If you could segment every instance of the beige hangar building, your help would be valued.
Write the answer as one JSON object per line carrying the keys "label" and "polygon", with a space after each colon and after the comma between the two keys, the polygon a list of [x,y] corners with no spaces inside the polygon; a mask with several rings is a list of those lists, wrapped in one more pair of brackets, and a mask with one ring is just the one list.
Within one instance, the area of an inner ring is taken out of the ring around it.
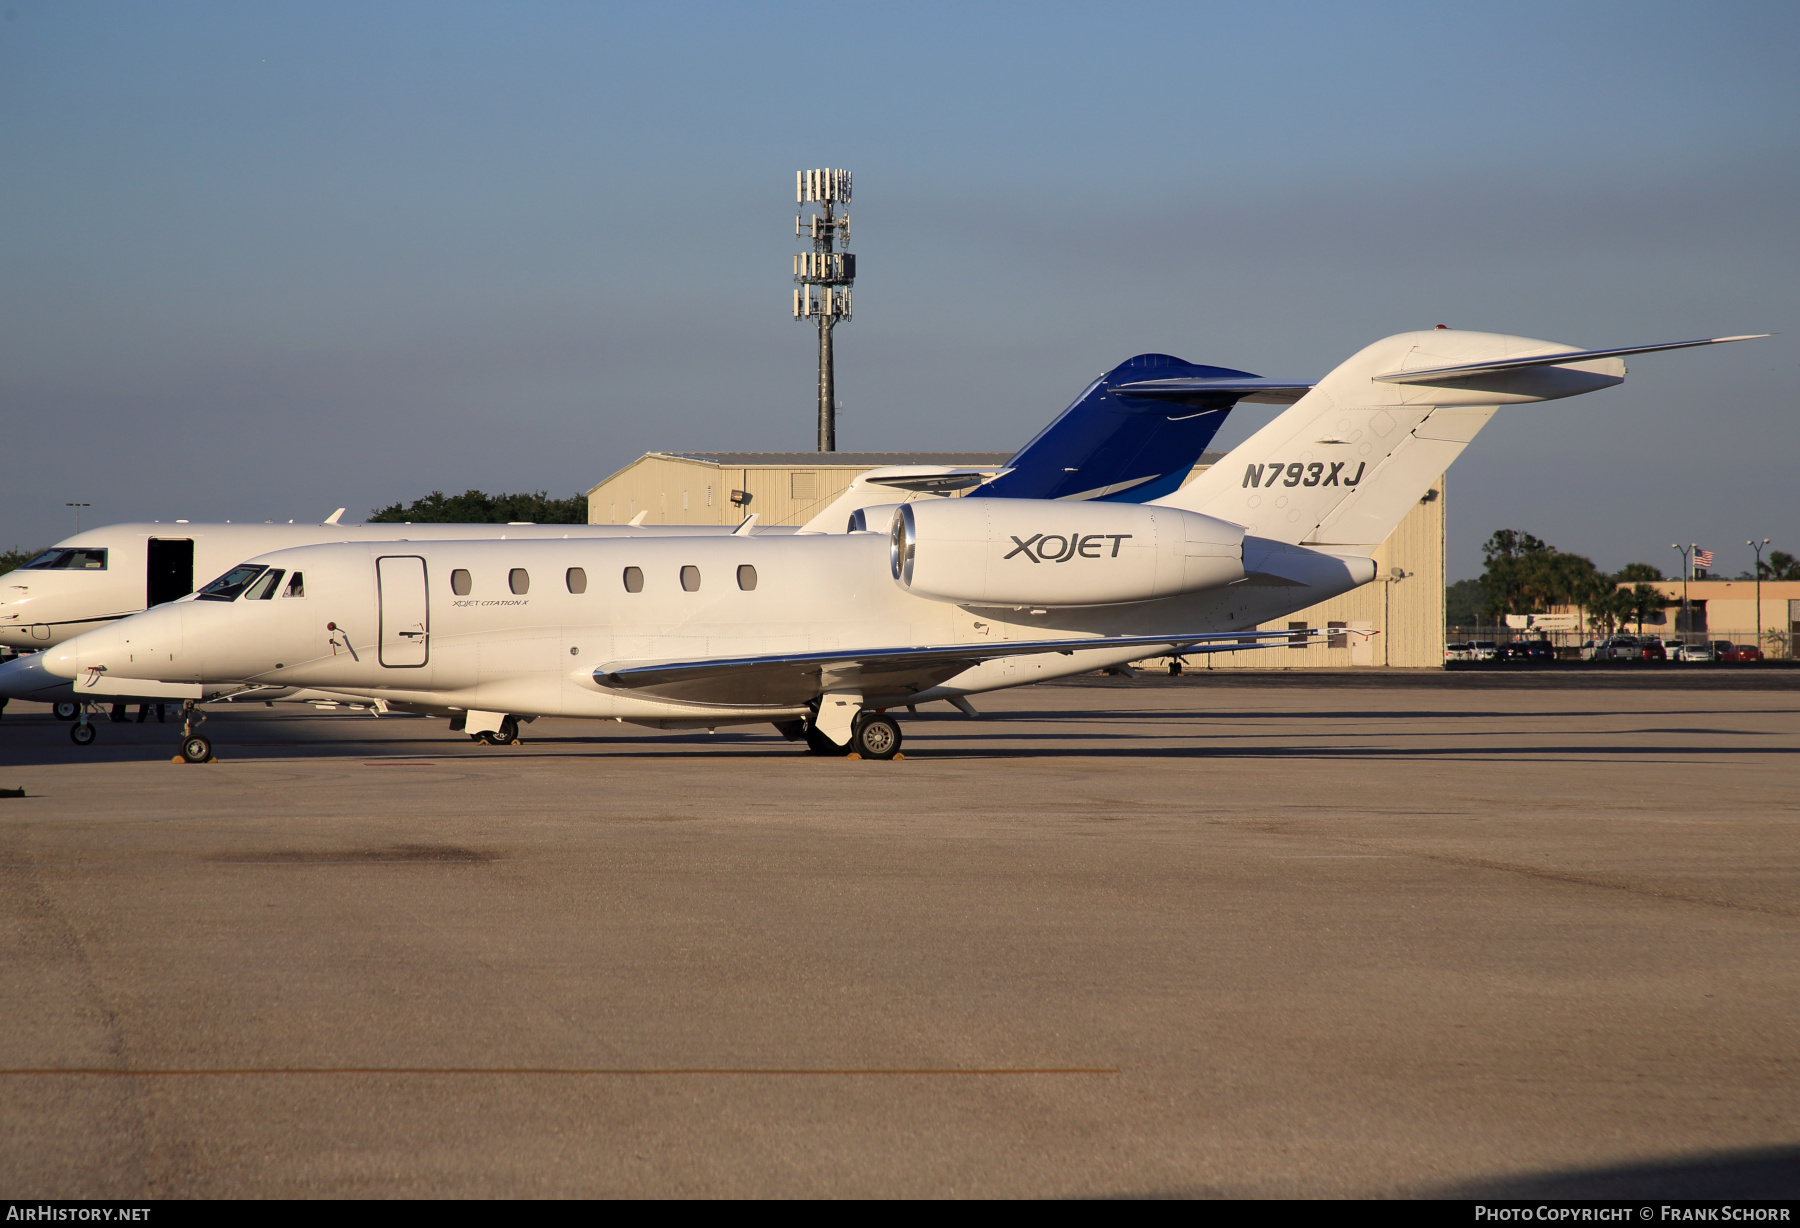
{"label": "beige hangar building", "polygon": [[[1012,453],[649,452],[588,490],[589,524],[626,524],[643,512],[647,524],[735,524],[753,512],[762,526],[799,526],[836,499],[862,471],[888,465],[944,465],[1000,468]],[[1344,628],[1325,643],[1206,654],[1190,658],[1189,669],[1365,667],[1443,668],[1446,516],[1442,476],[1376,553],[1377,579],[1368,585],[1258,629]],[[1207,453],[1189,479],[1220,459],[1222,454]]]}

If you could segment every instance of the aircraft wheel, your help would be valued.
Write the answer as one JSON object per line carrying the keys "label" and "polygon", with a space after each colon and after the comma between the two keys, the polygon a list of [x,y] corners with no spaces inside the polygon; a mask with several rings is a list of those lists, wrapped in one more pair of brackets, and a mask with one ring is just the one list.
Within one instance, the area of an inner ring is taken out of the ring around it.
{"label": "aircraft wheel", "polygon": [[79,716],[80,708],[78,703],[70,701],[62,701],[54,703],[53,712],[56,719],[66,721],[73,721]]}
{"label": "aircraft wheel", "polygon": [[900,728],[894,720],[884,715],[872,715],[861,720],[854,729],[851,741],[851,748],[864,759],[891,760],[900,750],[902,739]]}
{"label": "aircraft wheel", "polygon": [[210,739],[203,735],[196,734],[184,738],[180,747],[180,754],[183,761],[192,764],[204,763],[212,758],[213,750]]}
{"label": "aircraft wheel", "polygon": [[70,733],[71,739],[76,745],[83,746],[91,745],[97,739],[97,729],[90,723],[76,723],[71,726]]}
{"label": "aircraft wheel", "polygon": [[840,746],[833,742],[809,722],[806,728],[804,737],[810,753],[818,755],[841,757],[847,755],[851,748],[847,746]]}

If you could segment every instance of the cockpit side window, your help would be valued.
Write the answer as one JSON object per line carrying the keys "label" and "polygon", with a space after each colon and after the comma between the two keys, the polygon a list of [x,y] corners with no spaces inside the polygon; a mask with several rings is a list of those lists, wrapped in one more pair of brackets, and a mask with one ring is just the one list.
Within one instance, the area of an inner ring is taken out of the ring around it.
{"label": "cockpit side window", "polygon": [[272,569],[259,578],[246,589],[243,599],[247,601],[271,599],[275,594],[280,581],[284,573],[284,569]]}
{"label": "cockpit side window", "polygon": [[282,593],[283,598],[303,598],[305,594],[303,573],[295,571],[289,579],[286,587]]}
{"label": "cockpit side window", "polygon": [[105,570],[107,566],[107,548],[53,548],[25,563],[19,570]]}
{"label": "cockpit side window", "polygon": [[245,564],[232,569],[222,576],[200,589],[195,597],[200,600],[233,601],[267,569],[262,565]]}

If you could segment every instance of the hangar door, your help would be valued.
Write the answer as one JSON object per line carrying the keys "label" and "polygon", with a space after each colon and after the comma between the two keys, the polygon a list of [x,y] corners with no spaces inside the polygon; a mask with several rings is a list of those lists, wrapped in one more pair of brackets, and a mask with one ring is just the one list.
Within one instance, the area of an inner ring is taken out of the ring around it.
{"label": "hangar door", "polygon": [[379,661],[383,666],[405,668],[425,666],[428,659],[428,601],[425,560],[416,556],[386,556],[377,559],[380,609]]}

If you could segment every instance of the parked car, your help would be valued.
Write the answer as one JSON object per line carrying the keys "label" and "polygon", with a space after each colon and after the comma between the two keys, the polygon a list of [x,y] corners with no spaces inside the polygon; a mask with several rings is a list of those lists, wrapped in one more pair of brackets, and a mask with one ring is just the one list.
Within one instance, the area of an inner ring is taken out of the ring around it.
{"label": "parked car", "polygon": [[1710,643],[1686,644],[1681,653],[1680,660],[1684,663],[1714,663],[1717,658],[1713,647]]}
{"label": "parked car", "polygon": [[1665,638],[1660,641],[1665,651],[1666,659],[1670,661],[1678,661],[1682,659],[1685,646],[1682,640]]}
{"label": "parked car", "polygon": [[1653,637],[1646,637],[1639,640],[1641,658],[1645,661],[1668,661],[1667,652],[1661,640]]}
{"label": "parked car", "polygon": [[1582,644],[1578,650],[1578,658],[1582,660],[1591,660],[1595,658],[1598,647],[1598,641],[1591,639]]}
{"label": "parked car", "polygon": [[1554,662],[1557,658],[1557,653],[1553,645],[1545,639],[1511,641],[1501,649],[1501,659],[1510,662]]}
{"label": "parked car", "polygon": [[1465,642],[1446,643],[1445,652],[1445,659],[1446,663],[1466,661],[1472,659],[1470,646]]}
{"label": "parked car", "polygon": [[[1745,663],[1763,660],[1763,652],[1753,645],[1727,644],[1723,652],[1717,652],[1717,658],[1721,661],[1729,663]],[[1715,642],[1714,646],[1717,651],[1720,642]]]}
{"label": "parked car", "polygon": [[1497,659],[1499,650],[1497,642],[1493,640],[1477,640],[1470,642],[1469,647],[1472,659],[1476,661],[1492,661]]}
{"label": "parked car", "polygon": [[1644,651],[1637,637],[1628,635],[1610,637],[1602,641],[1595,649],[1592,659],[1600,661],[1641,661],[1644,656]]}

